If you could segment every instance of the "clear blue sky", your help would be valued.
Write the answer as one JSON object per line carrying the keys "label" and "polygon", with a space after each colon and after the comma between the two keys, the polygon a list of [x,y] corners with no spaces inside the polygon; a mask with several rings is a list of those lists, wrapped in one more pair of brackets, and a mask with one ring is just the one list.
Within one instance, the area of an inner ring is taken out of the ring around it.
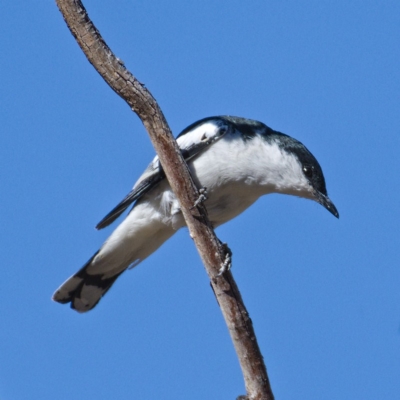
{"label": "clear blue sky", "polygon": [[[158,100],[175,134],[196,120],[211,115],[228,114],[257,119],[302,141],[315,155],[324,169],[329,193],[340,213],[339,221],[321,207],[309,201],[275,195],[263,197],[250,210],[216,231],[222,240],[228,242],[234,254],[233,271],[251,315],[277,399],[345,400],[400,399],[400,269],[399,265],[400,37],[400,1],[391,1],[168,1],[86,1],[85,6],[109,45]],[[0,16],[1,75],[0,202],[2,277],[0,287],[0,400],[49,399],[141,399],[232,399],[245,392],[236,356],[201,262],[185,229],[137,268],[125,274],[92,312],[82,315],[49,300],[54,290],[95,252],[114,227],[97,233],[93,226],[124,197],[155,153],[140,121],[96,73],[73,40],[53,0],[27,1],[3,1]]]}

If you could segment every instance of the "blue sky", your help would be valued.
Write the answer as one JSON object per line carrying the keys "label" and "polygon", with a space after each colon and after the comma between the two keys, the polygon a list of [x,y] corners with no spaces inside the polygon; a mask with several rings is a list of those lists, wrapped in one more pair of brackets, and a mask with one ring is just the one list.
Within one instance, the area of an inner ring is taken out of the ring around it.
{"label": "blue sky", "polygon": [[[302,141],[318,159],[324,171],[329,194],[340,212],[339,221],[314,202],[276,195],[265,196],[241,216],[216,231],[221,239],[229,243],[234,255],[233,271],[255,326],[276,399],[400,399],[399,151],[400,147],[400,3],[396,1],[201,1],[126,1],[103,2],[85,0],[89,13],[111,48],[141,82],[145,83],[159,102],[175,135],[195,120],[211,115],[230,114],[259,120]],[[95,309],[84,316],[49,300],[55,288],[84,264],[116,226],[97,232],[94,225],[123,198],[155,153],[140,121],[96,73],[75,43],[53,1],[43,0],[29,2],[17,0],[1,4],[0,20],[1,72],[0,201],[2,277],[0,288],[0,400],[47,399],[233,399],[244,392],[242,376],[230,339],[201,263],[186,230],[182,230],[139,267],[123,275]]]}

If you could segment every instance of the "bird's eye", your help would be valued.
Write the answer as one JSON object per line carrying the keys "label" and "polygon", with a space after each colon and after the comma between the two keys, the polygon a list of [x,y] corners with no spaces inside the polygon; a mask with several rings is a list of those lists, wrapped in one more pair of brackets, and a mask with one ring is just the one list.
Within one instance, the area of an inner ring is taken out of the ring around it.
{"label": "bird's eye", "polygon": [[309,178],[312,178],[313,174],[313,167],[311,166],[303,166],[303,171],[305,175]]}

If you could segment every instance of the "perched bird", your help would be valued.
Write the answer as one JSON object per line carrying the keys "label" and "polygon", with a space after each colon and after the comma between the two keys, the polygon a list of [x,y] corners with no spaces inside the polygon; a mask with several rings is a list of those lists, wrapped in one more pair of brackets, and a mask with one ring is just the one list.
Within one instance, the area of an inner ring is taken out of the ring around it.
{"label": "perched bird", "polygon": [[[185,129],[177,138],[177,142],[190,169],[194,180],[198,188],[207,188],[207,198],[205,203],[211,223],[216,227],[234,218],[250,206],[262,195],[273,193],[279,193],[297,196],[316,201],[338,218],[338,213],[334,205],[328,197],[322,169],[315,158],[302,143],[282,133],[273,130],[261,122],[237,117],[220,116],[206,118],[196,122]],[[133,203],[133,207],[125,219],[115,230],[99,250],[79,271],[60,286],[53,295],[53,300],[62,303],[71,303],[71,307],[79,312],[85,312],[93,308],[121,274],[128,268],[136,266],[154,252],[180,228],[185,226],[179,203],[172,191],[156,156],[127,196],[97,225],[96,229],[102,229],[112,223]]]}

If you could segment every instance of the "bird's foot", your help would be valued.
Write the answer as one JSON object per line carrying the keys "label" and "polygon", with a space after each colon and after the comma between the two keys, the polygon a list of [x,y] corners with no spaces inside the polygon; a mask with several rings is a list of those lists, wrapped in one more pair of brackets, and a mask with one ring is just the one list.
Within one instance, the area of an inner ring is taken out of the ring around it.
{"label": "bird's foot", "polygon": [[207,188],[205,187],[203,187],[199,189],[199,196],[197,200],[196,200],[194,204],[191,208],[190,210],[194,209],[196,207],[200,204],[207,200],[208,199],[207,194]]}
{"label": "bird's foot", "polygon": [[230,270],[232,266],[232,252],[228,246],[227,243],[221,243],[222,246],[225,252],[225,257],[224,261],[221,265],[221,267],[217,276],[221,276],[222,275],[226,272]]}

